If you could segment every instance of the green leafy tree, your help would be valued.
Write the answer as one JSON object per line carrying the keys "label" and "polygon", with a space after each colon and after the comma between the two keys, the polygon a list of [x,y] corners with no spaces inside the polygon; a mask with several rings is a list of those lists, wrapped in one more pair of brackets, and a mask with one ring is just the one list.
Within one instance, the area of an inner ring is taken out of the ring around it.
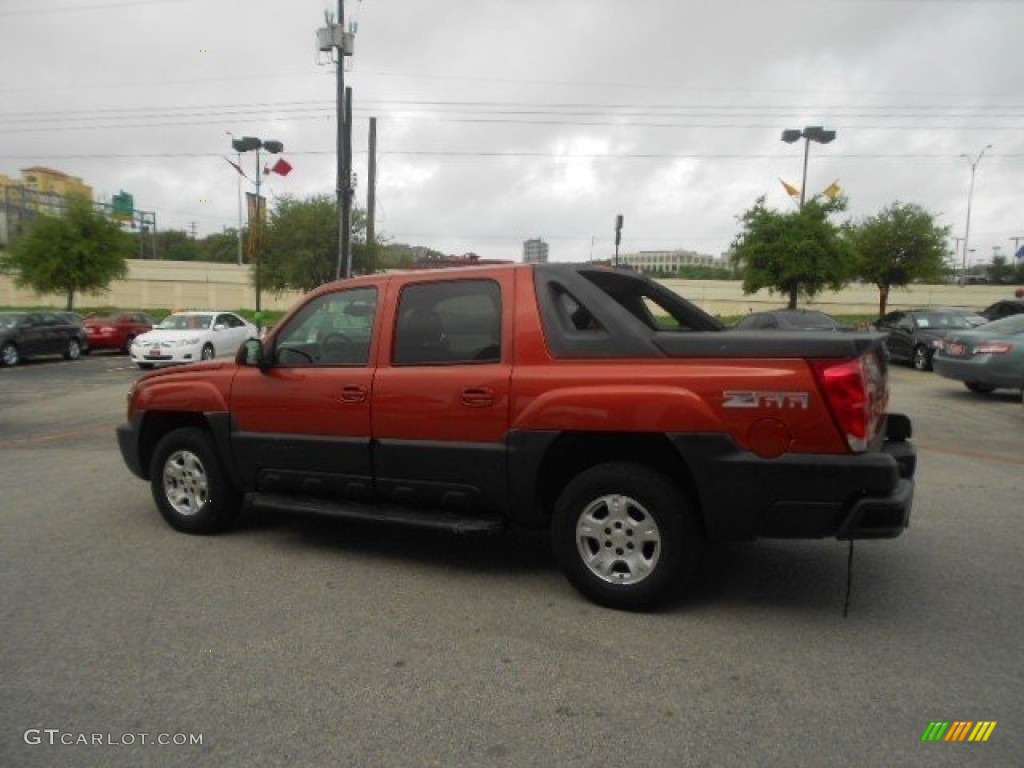
{"label": "green leafy tree", "polygon": [[[335,278],[338,252],[338,218],[336,200],[330,195],[315,195],[303,200],[287,197],[278,198],[269,218],[264,245],[261,254],[261,282],[265,289],[278,292],[290,289],[308,291]],[[365,234],[365,219],[362,211],[353,210],[353,274],[362,274],[373,270],[372,255],[363,242]]]}
{"label": "green leafy tree", "polygon": [[879,317],[885,314],[891,288],[905,286],[913,281],[939,279],[946,273],[945,259],[949,228],[938,226],[932,215],[916,204],[904,204],[897,201],[883,209],[880,213],[846,226],[846,234],[854,250],[855,275],[877,286],[879,293]]}
{"label": "green leafy tree", "polygon": [[238,263],[238,249],[237,230],[231,229],[223,233],[209,235],[198,242],[199,252],[199,258],[203,261],[222,263]]}
{"label": "green leafy tree", "polygon": [[744,293],[750,294],[764,288],[788,297],[788,308],[796,309],[799,296],[809,299],[826,289],[839,290],[847,283],[850,272],[850,249],[839,228],[828,219],[830,215],[845,209],[845,200],[809,201],[799,210],[785,213],[766,208],[765,197],[760,197],[752,208],[739,217],[743,228],[732,244],[731,262],[742,272]]}
{"label": "green leafy tree", "polygon": [[988,267],[988,277],[994,283],[998,284],[1011,282],[1014,276],[1015,270],[1008,262],[1007,257],[1002,255],[994,255],[991,263]]}
{"label": "green leafy tree", "polygon": [[173,230],[169,229],[158,232],[155,236],[157,251],[160,258],[175,261],[195,261],[201,259],[199,242],[192,238],[189,233],[183,230]]}
{"label": "green leafy tree", "polygon": [[67,296],[66,309],[73,310],[75,293],[97,294],[106,290],[112,280],[124,277],[127,273],[126,259],[134,253],[130,238],[122,232],[118,224],[102,213],[96,211],[88,198],[74,197],[69,200],[66,216],[39,215],[33,222],[29,230],[15,241],[0,263],[0,269],[12,274],[16,285],[29,288],[39,293],[59,293]]}

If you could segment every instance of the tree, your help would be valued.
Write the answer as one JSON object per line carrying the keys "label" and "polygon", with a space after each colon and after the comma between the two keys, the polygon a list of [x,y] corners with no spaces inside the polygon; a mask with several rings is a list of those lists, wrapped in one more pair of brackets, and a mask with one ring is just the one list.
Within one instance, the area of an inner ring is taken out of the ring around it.
{"label": "tree", "polygon": [[156,233],[157,251],[160,258],[173,261],[195,261],[201,258],[198,240],[193,239],[189,233],[184,230],[177,230],[167,229]]}
{"label": "tree", "polygon": [[991,282],[998,284],[1012,282],[1015,271],[1013,267],[1009,264],[1006,256],[1000,255],[994,255],[991,263],[988,268],[988,276]]}
{"label": "tree", "polygon": [[199,258],[203,261],[223,263],[237,263],[238,257],[238,239],[237,230],[230,229],[222,233],[209,235],[198,242],[199,248]]}
{"label": "tree", "polygon": [[[338,247],[338,217],[335,197],[327,195],[314,195],[302,201],[288,196],[278,199],[270,216],[266,231],[266,239],[261,254],[261,283],[269,291],[283,291],[289,289],[307,291],[336,278]],[[371,256],[363,241],[365,233],[365,218],[362,212],[356,209],[352,211],[353,233],[353,274],[361,274],[372,270]]]}
{"label": "tree", "polygon": [[847,225],[845,231],[854,251],[855,275],[876,285],[879,291],[879,318],[885,314],[891,288],[905,286],[912,281],[934,279],[942,276],[946,272],[945,259],[949,228],[937,226],[932,215],[916,204],[903,204],[897,201],[886,207],[878,214]]}
{"label": "tree", "polygon": [[66,309],[73,310],[75,293],[97,294],[107,289],[111,281],[127,274],[126,259],[134,252],[129,237],[122,232],[118,224],[102,213],[95,211],[91,201],[83,197],[71,197],[65,217],[38,215],[28,232],[14,241],[9,252],[0,263],[0,269],[13,274],[15,285],[30,288],[39,293],[61,293],[67,296]]}
{"label": "tree", "polygon": [[752,208],[739,217],[744,229],[733,241],[731,261],[742,272],[744,292],[748,294],[764,288],[787,296],[789,309],[796,308],[799,296],[810,299],[827,288],[838,291],[847,282],[850,268],[850,250],[838,227],[829,221],[829,215],[846,209],[843,197],[828,202],[808,201],[801,210],[785,213],[767,209],[764,197],[760,197]]}

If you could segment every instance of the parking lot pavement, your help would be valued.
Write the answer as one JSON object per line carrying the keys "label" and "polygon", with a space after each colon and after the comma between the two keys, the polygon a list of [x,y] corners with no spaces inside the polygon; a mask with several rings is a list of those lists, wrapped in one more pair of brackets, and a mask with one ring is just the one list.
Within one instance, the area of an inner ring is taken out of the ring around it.
{"label": "parking lot pavement", "polygon": [[[900,539],[855,545],[850,617],[842,618],[848,549],[838,542],[761,542],[712,548],[689,593],[667,611],[641,616],[604,610],[581,600],[557,573],[543,535],[463,538],[303,517],[245,514],[234,532],[207,538],[175,534],[158,517],[146,487],[124,469],[112,437],[133,372],[116,357],[0,370],[0,482],[2,501],[0,641],[0,766],[34,766],[489,765],[805,765],[1019,765],[1024,724],[1020,540],[1024,410],[1016,395],[977,396],[938,376],[893,368],[893,408],[912,415],[920,450],[919,484],[911,528]],[[986,743],[921,742],[930,721],[996,721]]]}

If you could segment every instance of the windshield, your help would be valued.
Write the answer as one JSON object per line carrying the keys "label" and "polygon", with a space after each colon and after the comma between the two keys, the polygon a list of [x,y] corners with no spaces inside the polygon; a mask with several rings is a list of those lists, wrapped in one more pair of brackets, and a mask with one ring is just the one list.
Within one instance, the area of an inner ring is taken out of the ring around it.
{"label": "windshield", "polygon": [[182,314],[167,316],[156,328],[163,330],[185,330],[208,329],[212,322],[214,316],[211,314]]}
{"label": "windshield", "polygon": [[971,321],[972,314],[960,314],[948,312],[944,313],[924,313],[917,315],[916,320],[919,328],[944,329],[968,329],[976,326],[977,324]]}
{"label": "windshield", "polygon": [[0,329],[7,329],[12,328],[25,319],[27,315],[23,312],[0,312]]}
{"label": "windshield", "polygon": [[23,313],[0,313],[0,329],[12,329],[22,320],[27,316]]}
{"label": "windshield", "polygon": [[792,313],[787,314],[784,316],[791,327],[806,329],[824,329],[831,330],[836,327],[835,321],[827,315],[821,312],[809,311],[810,312]]}

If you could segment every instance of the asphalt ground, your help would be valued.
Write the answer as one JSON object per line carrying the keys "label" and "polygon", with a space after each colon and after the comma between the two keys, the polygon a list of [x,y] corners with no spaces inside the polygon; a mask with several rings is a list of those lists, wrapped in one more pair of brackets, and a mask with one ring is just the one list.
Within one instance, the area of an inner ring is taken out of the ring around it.
{"label": "asphalt ground", "polygon": [[[208,538],[176,534],[159,518],[147,487],[124,468],[113,437],[135,371],[124,357],[95,354],[78,361],[40,361],[0,373],[0,766],[833,766],[1018,766],[1024,754],[1024,656],[1022,650],[1024,415],[1019,393],[974,394],[937,375],[893,368],[893,408],[913,418],[920,458],[912,526],[897,540],[856,544],[849,616],[843,617],[848,547],[836,541],[762,542],[713,547],[689,590],[667,610],[646,616],[610,611],[583,601],[558,573],[544,536],[457,537],[310,517],[245,513],[231,533]],[[987,743],[920,741],[931,721],[996,721]]]}

